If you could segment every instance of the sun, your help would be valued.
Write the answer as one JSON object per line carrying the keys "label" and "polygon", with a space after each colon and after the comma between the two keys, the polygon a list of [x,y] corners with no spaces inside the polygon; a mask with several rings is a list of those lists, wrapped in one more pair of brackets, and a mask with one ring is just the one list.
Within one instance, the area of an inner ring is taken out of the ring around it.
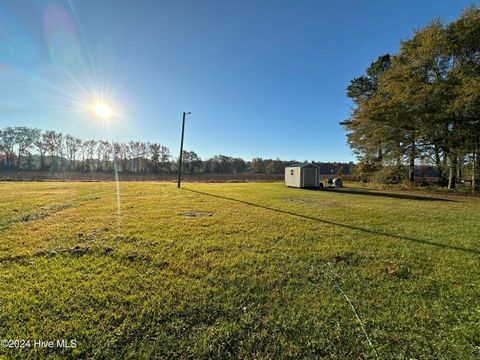
{"label": "sun", "polygon": [[104,102],[96,102],[93,106],[92,108],[95,115],[99,118],[107,120],[112,116],[113,112],[112,108],[107,104]]}

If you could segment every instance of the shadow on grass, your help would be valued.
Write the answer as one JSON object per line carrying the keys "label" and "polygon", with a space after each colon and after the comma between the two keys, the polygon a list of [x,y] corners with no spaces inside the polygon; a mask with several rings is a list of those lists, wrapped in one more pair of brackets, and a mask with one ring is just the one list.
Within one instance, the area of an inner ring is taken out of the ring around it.
{"label": "shadow on grass", "polygon": [[285,210],[270,207],[246,201],[208,193],[196,190],[181,188],[184,190],[195,193],[216,198],[230,201],[252,206],[263,209],[301,218],[314,221],[321,223],[366,233],[388,237],[394,239],[413,242],[437,247],[469,253],[476,255],[480,255],[480,251],[476,249],[438,243],[430,240],[426,240],[393,234],[375,230],[335,222],[311,216],[296,213]]}
{"label": "shadow on grass", "polygon": [[401,194],[395,193],[381,192],[366,190],[358,188],[324,188],[320,191],[328,191],[338,193],[350,194],[357,195],[364,195],[376,197],[385,197],[389,198],[410,200],[427,201],[456,202],[455,200],[433,197],[412,195],[408,194]]}

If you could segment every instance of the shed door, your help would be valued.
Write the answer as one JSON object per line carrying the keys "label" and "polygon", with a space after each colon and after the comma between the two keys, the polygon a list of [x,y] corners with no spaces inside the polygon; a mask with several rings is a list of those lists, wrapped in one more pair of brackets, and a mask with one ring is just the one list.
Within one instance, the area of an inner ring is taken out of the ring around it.
{"label": "shed door", "polygon": [[306,187],[314,187],[318,186],[317,171],[317,169],[313,168],[304,168],[303,171],[303,186]]}

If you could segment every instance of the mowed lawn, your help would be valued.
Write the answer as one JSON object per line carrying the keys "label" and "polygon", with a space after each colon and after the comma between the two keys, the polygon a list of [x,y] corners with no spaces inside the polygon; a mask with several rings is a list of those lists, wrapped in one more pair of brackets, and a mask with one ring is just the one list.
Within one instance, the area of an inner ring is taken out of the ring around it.
{"label": "mowed lawn", "polygon": [[88,183],[0,183],[0,339],[77,340],[76,348],[55,348],[0,349],[0,357],[28,359],[55,358],[131,359],[163,358],[198,359],[313,359],[480,359],[480,198],[417,192],[393,192],[351,184],[341,191],[312,191],[286,188],[282,183],[188,184],[179,191],[173,183],[126,182],[120,184],[119,209],[115,182]]}

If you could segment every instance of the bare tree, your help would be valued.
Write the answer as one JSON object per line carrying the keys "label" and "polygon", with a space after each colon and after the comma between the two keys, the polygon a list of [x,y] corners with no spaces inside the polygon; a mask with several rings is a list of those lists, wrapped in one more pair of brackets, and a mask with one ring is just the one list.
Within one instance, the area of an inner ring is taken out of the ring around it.
{"label": "bare tree", "polygon": [[43,135],[39,133],[39,135],[34,141],[34,145],[38,151],[40,159],[40,163],[39,167],[40,171],[45,169],[45,155],[47,151],[47,149],[46,145],[44,141]]}
{"label": "bare tree", "polygon": [[82,141],[70,135],[66,135],[65,138],[65,142],[66,150],[69,162],[69,169],[74,171],[75,167],[76,157],[76,153],[81,149],[82,145]]}
{"label": "bare tree", "polygon": [[131,155],[132,169],[133,172],[138,173],[140,170],[140,161],[142,156],[146,151],[145,144],[137,141],[130,141],[128,146],[130,155]]}
{"label": "bare tree", "polygon": [[101,145],[102,153],[102,159],[101,157],[102,165],[102,170],[104,171],[109,170],[109,165],[110,161],[113,151],[112,145],[110,142],[106,141],[100,141]]}
{"label": "bare tree", "polygon": [[87,155],[88,147],[88,141],[82,141],[82,142],[79,149],[81,154],[82,159],[81,162],[81,170],[84,171],[86,170]]}
{"label": "bare tree", "polygon": [[160,151],[161,145],[157,143],[152,143],[154,144],[149,144],[149,153],[153,171],[157,171],[159,170],[160,156]]}
{"label": "bare tree", "polygon": [[105,142],[102,140],[101,140],[97,142],[97,146],[96,150],[97,150],[96,169],[102,171],[103,169],[103,157]]}
{"label": "bare tree", "polygon": [[148,150],[149,144],[144,142],[140,142],[139,147],[139,153],[138,160],[139,158],[138,164],[139,166],[138,171],[143,172],[144,170],[144,166],[142,165],[146,164],[146,159],[148,155]]}
{"label": "bare tree", "polygon": [[168,169],[170,166],[170,160],[171,156],[170,151],[167,147],[162,145],[160,148],[159,153],[160,157],[159,155],[160,166],[164,169]]}
{"label": "bare tree", "polygon": [[35,138],[39,136],[40,130],[31,128],[23,127],[14,127],[13,130],[14,137],[14,141],[17,146],[18,155],[17,156],[17,168],[20,169],[21,167],[21,159],[22,155],[27,155],[30,149],[34,145]]}
{"label": "bare tree", "polygon": [[90,171],[94,171],[94,156],[96,148],[97,142],[94,140],[89,140],[85,142],[86,148],[86,157],[87,155],[86,163],[87,161],[86,169]]}
{"label": "bare tree", "polygon": [[8,127],[0,132],[0,148],[5,155],[6,165],[7,168],[14,168],[14,159],[15,133],[14,128]]}
{"label": "bare tree", "polygon": [[65,135],[59,132],[49,130],[42,133],[41,130],[24,127],[8,127],[0,130],[0,165],[6,168],[22,168],[22,163],[27,165],[30,170],[35,163],[32,154],[37,153],[40,161],[36,165],[39,170],[43,170],[48,166],[55,169],[90,171],[108,171],[112,169],[113,160],[121,171],[143,172],[170,171],[171,156],[168,148],[158,143],[153,143],[134,141],[127,143],[113,143],[103,140],[93,140],[83,141],[69,134]]}
{"label": "bare tree", "polygon": [[62,151],[63,135],[54,131],[47,131],[42,135],[42,139],[46,150],[50,155],[51,162],[50,166],[57,167],[57,160],[59,155]]}
{"label": "bare tree", "polygon": [[114,143],[113,148],[114,146],[114,153],[116,157],[120,160],[121,170],[121,171],[125,172],[128,171],[128,164],[129,148],[127,144],[123,143]]}

